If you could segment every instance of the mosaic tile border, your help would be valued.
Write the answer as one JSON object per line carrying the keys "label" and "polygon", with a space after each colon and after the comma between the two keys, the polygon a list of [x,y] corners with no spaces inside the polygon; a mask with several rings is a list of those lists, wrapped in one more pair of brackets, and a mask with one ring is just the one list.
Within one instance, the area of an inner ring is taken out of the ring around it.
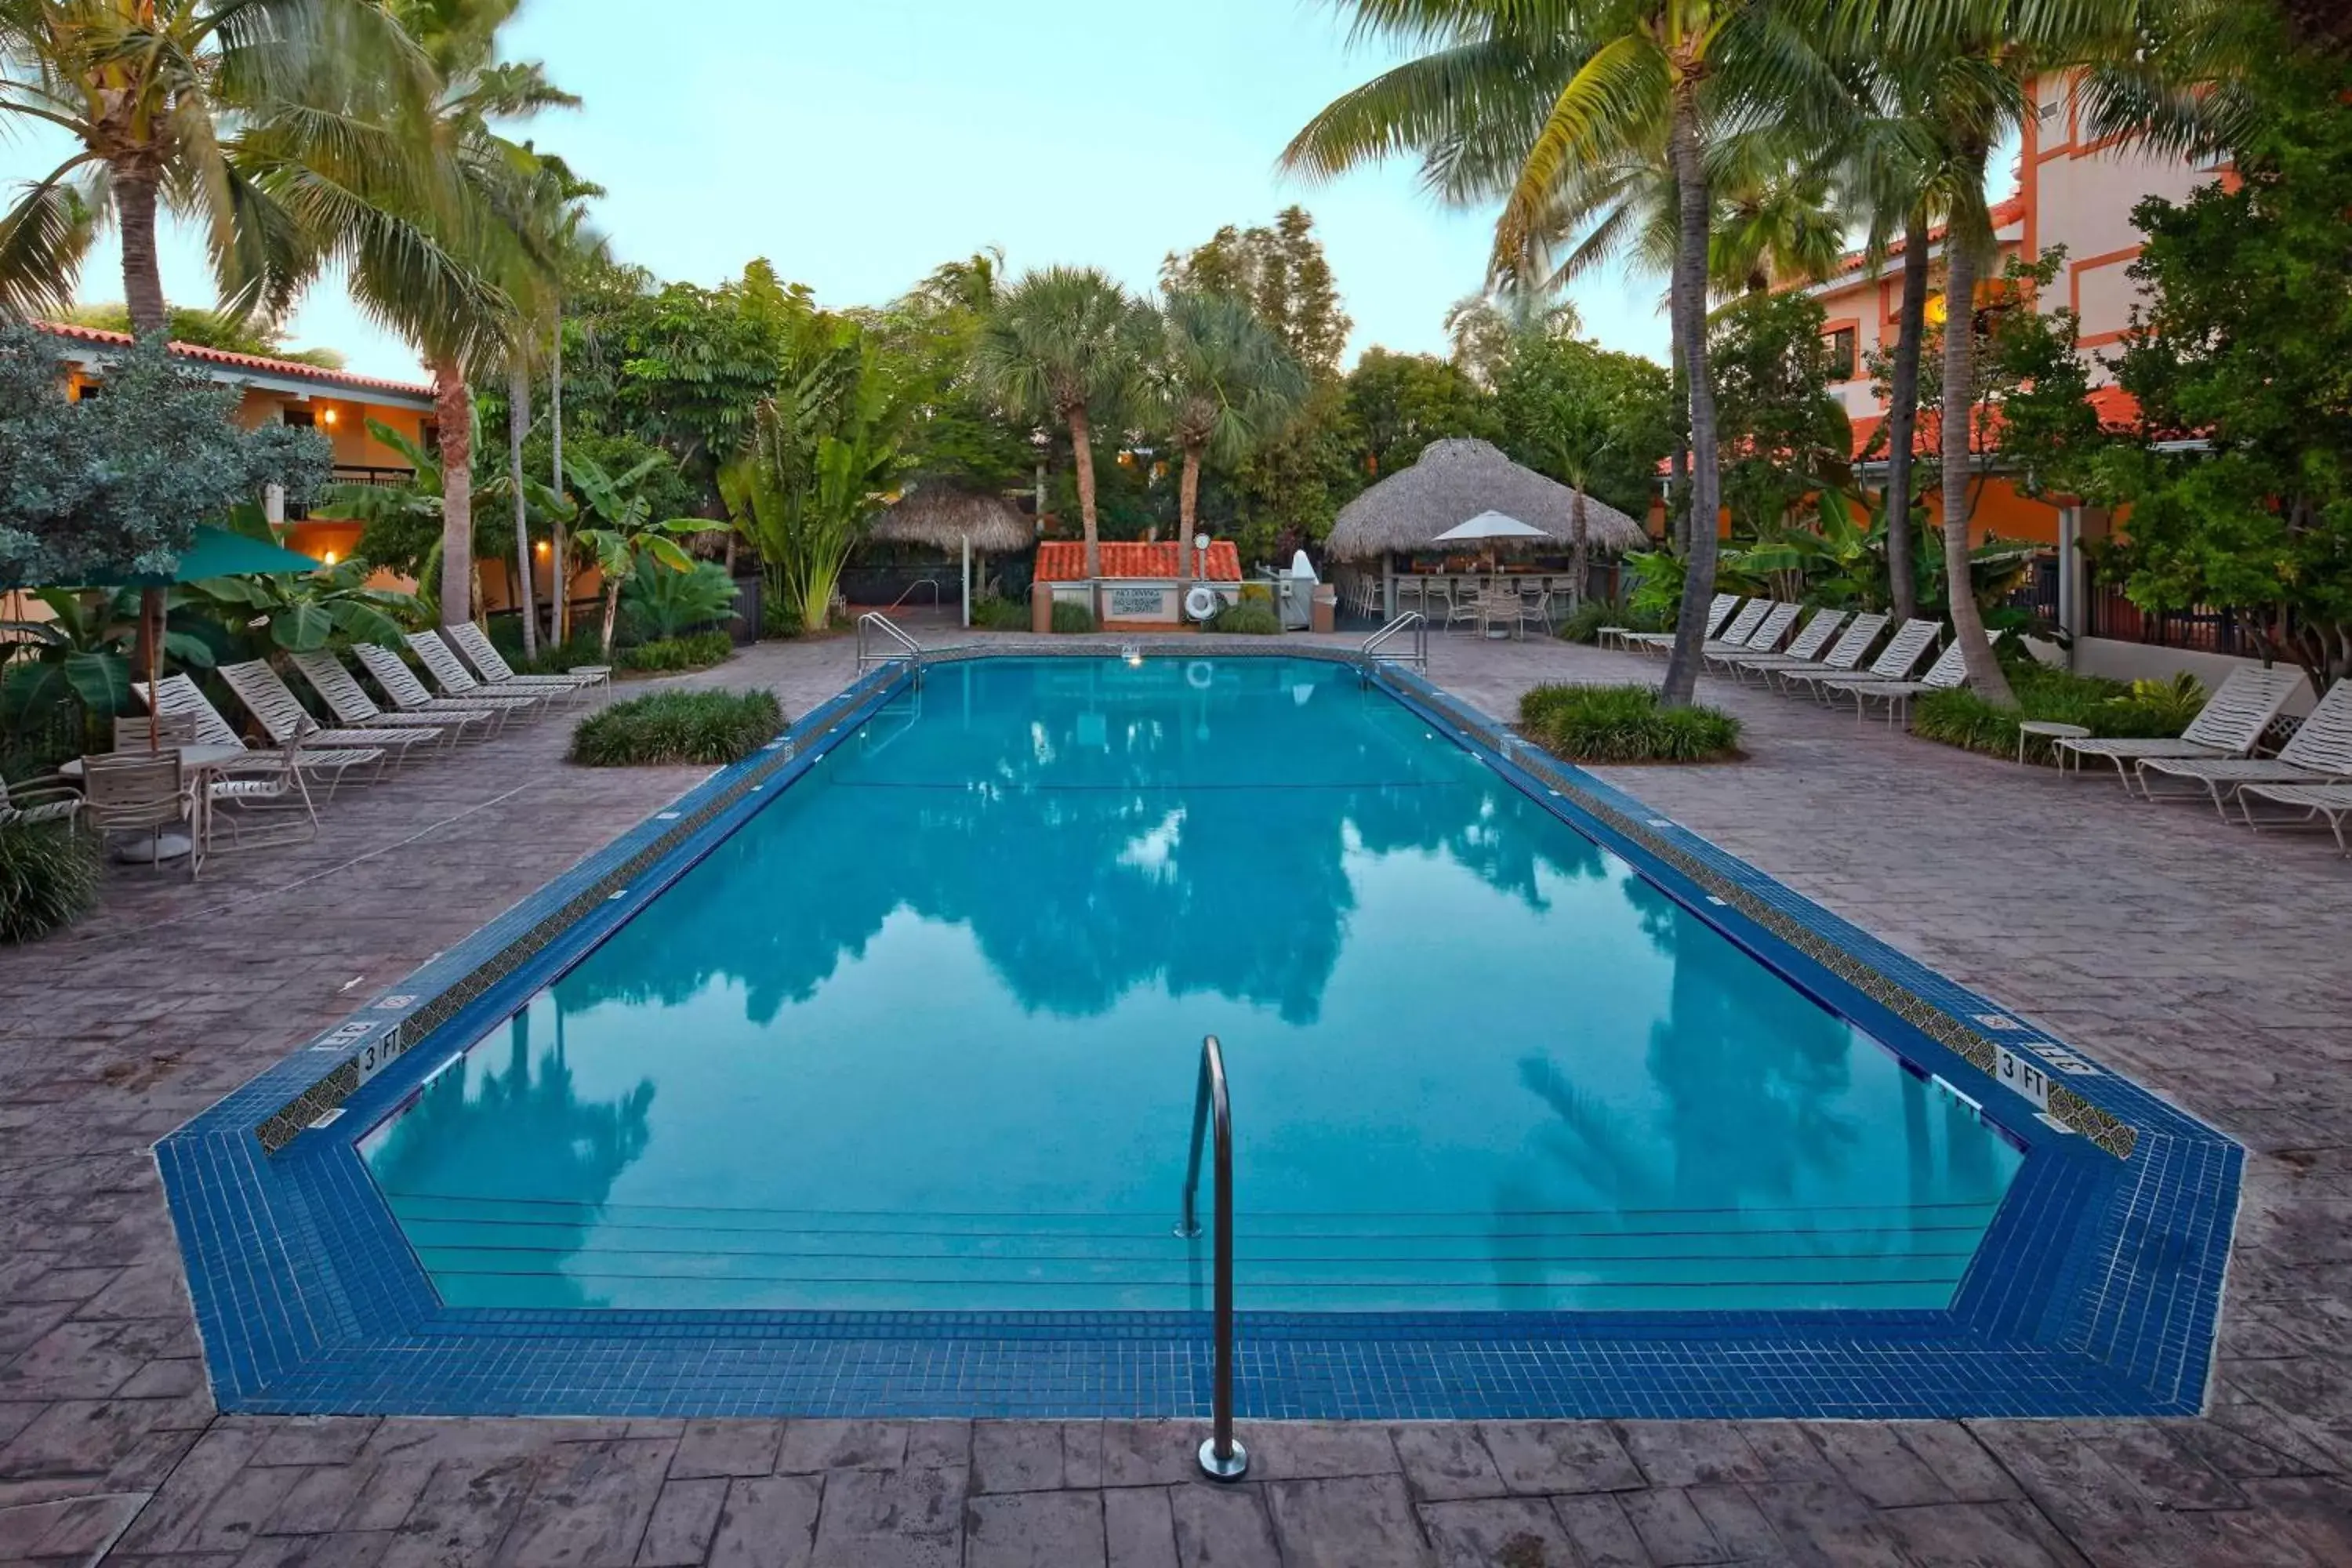
{"label": "mosaic tile border", "polygon": [[[984,658],[1276,657],[1349,663],[1558,815],[1882,1039],[1899,1042],[1910,1065],[1981,1088],[1992,1119],[2031,1152],[1951,1310],[1944,1312],[1366,1315],[1244,1313],[1239,1395],[1244,1415],[1265,1417],[2110,1415],[2190,1413],[2203,1400],[2243,1153],[2207,1127],[2095,1066],[2046,1126],[1985,1071],[2003,1043],[2062,1054],[2066,1049],[1577,769],[1537,753],[1499,723],[1391,662],[1367,667],[1352,649],[1204,637],[932,649],[926,664]],[[169,1137],[157,1148],[219,1407],[253,1412],[464,1415],[1198,1415],[1208,1400],[1205,1320],[1201,1314],[463,1311],[441,1308],[356,1155],[354,1138],[525,994],[626,919],[920,673],[896,663],[866,674],[764,753],[725,770]]]}

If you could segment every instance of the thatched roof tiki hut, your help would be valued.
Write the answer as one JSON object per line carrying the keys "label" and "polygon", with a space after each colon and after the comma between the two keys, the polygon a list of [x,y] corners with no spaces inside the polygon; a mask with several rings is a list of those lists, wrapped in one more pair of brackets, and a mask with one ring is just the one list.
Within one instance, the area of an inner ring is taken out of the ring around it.
{"label": "thatched roof tiki hut", "polygon": [[[1371,486],[1340,510],[1324,549],[1331,562],[1377,563],[1382,578],[1382,615],[1392,616],[1397,610],[1396,577],[1399,557],[1442,548],[1437,536],[1483,512],[1493,510],[1531,525],[1566,545],[1572,543],[1576,494],[1570,488],[1510,460],[1497,447],[1481,439],[1459,438],[1432,442],[1414,463]],[[1586,491],[1584,504],[1588,547],[1593,553],[1615,553],[1645,547],[1646,535],[1638,521]]]}
{"label": "thatched roof tiki hut", "polygon": [[869,537],[881,542],[929,545],[961,558],[962,626],[970,627],[973,555],[1023,550],[1034,542],[1035,531],[1029,518],[1003,498],[940,484],[926,484],[911,489],[882,513]]}

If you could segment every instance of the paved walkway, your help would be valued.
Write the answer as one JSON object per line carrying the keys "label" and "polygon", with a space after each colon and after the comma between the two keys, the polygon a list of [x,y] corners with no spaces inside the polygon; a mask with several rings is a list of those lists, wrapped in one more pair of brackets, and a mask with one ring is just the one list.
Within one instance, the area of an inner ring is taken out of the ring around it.
{"label": "paved walkway", "polygon": [[[0,953],[0,1563],[721,1564],[1343,1567],[1641,1563],[2352,1564],[2352,868],[2314,840],[2230,829],[2201,809],[2127,805],[2116,789],[1965,755],[1777,698],[1717,690],[1748,724],[1749,762],[1732,767],[1610,771],[1612,779],[1827,905],[2217,1121],[2252,1151],[2210,1416],[2187,1423],[1597,1424],[1276,1426],[1252,1433],[1253,1480],[1226,1489],[1192,1479],[1193,1428],[1156,1424],[462,1422],[220,1418],[213,1412],[150,1147],[158,1137],[379,986],[469,931],[693,782],[693,771],[589,772],[558,765],[564,737],[554,724],[339,800],[317,845],[215,866],[202,883],[123,873],[101,914],[59,940]],[[1439,641],[1433,679],[1496,714],[1538,679],[1654,677],[1655,666],[1565,646]],[[764,646],[696,682],[772,685],[796,711],[840,688],[852,668],[846,640]]]}

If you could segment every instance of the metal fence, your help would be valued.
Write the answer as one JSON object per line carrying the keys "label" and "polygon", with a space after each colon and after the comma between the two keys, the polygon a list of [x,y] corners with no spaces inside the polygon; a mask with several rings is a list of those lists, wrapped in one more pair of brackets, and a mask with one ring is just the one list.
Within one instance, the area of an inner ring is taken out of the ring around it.
{"label": "metal fence", "polygon": [[2261,651],[2245,615],[2232,608],[2198,605],[2177,611],[2148,611],[2132,603],[2117,584],[2095,584],[2087,597],[2084,631],[2087,636],[2173,648],[2238,657],[2259,657]]}

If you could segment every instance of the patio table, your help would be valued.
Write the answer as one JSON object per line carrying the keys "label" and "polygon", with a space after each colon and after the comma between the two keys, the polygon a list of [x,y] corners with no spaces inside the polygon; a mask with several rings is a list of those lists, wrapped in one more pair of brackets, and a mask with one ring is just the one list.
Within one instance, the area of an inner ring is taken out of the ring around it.
{"label": "patio table", "polygon": [[[199,810],[208,797],[208,776],[240,760],[255,757],[257,753],[245,746],[213,743],[178,745],[183,768],[195,784]],[[116,845],[111,854],[118,861],[135,864],[153,864],[184,858],[194,850],[193,839],[185,833],[157,832],[142,838],[128,838]],[[78,782],[85,773],[81,758],[75,758],[58,766],[59,775]]]}

